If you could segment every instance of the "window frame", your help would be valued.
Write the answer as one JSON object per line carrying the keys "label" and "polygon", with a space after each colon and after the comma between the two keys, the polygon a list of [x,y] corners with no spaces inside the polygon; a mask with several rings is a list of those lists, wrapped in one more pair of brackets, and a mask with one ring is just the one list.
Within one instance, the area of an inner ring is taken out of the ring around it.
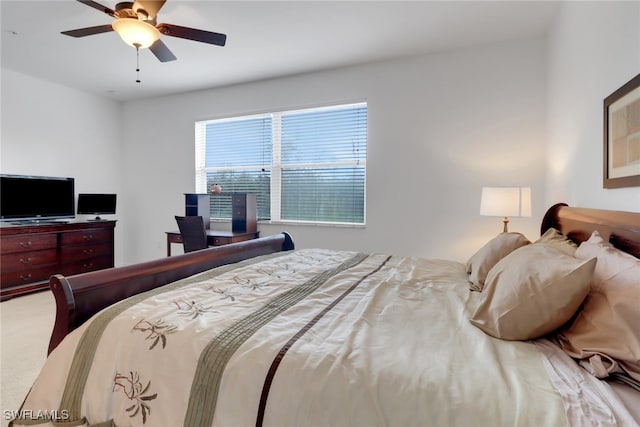
{"label": "window frame", "polygon": [[[368,102],[364,100],[344,103],[294,109],[280,110],[269,112],[201,120],[195,121],[195,178],[196,192],[203,193],[209,193],[207,186],[207,173],[214,172],[263,169],[270,173],[270,193],[269,197],[270,213],[270,219],[258,219],[259,222],[265,222],[271,224],[287,224],[362,228],[366,226],[367,214],[367,164],[369,136],[368,127]],[[363,189],[362,222],[348,222],[307,220],[281,219],[282,191],[282,171],[288,169],[313,168],[337,168],[350,166],[364,168],[363,179]],[[281,120],[283,115],[292,114],[318,112],[353,108],[366,107],[365,146],[366,151],[364,159],[357,159],[328,162],[282,163],[282,142]],[[226,166],[206,167],[206,124],[268,118],[271,122],[271,158],[269,164],[234,166]],[[230,218],[211,218],[217,221],[230,221]]]}

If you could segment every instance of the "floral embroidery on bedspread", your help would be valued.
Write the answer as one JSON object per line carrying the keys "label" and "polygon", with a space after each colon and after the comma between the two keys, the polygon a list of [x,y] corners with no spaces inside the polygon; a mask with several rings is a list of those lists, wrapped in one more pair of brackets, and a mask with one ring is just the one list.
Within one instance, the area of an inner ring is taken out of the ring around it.
{"label": "floral embroidery on bedspread", "polygon": [[235,300],[235,296],[227,289],[219,289],[211,287],[209,290],[220,295],[222,299],[228,299],[232,302],[236,301]]}
{"label": "floral embroidery on bedspread", "polygon": [[135,331],[148,332],[148,334],[145,338],[145,340],[154,340],[148,350],[152,350],[159,342],[162,342],[162,348],[165,349],[167,340],[166,335],[176,332],[178,326],[171,324],[166,324],[162,318],[152,323],[142,318],[130,331]]}
{"label": "floral embroidery on bedspread", "polygon": [[[62,394],[60,408],[68,409],[71,419],[79,419],[83,414],[83,401],[103,399],[90,388],[85,389],[90,375],[111,384],[113,393],[103,409],[92,408],[91,411],[117,411],[109,416],[122,422],[137,424],[155,423],[151,417],[151,409],[162,415],[171,399],[163,390],[168,390],[164,377],[151,375],[155,365],[166,366],[167,357],[185,342],[185,337],[195,331],[202,334],[201,342],[193,341],[195,356],[199,350],[204,354],[212,341],[226,343],[224,357],[232,355],[239,344],[272,317],[299,301],[323,283],[327,278],[363,261],[368,256],[352,252],[334,253],[329,251],[318,253],[301,251],[290,254],[263,258],[265,264],[244,262],[219,268],[131,298],[109,308],[96,316],[83,333],[73,358]],[[112,365],[104,374],[92,369],[97,354],[102,362],[111,349],[97,349],[115,339],[117,349],[126,345],[120,342],[122,335],[115,327],[118,321],[125,328],[134,348],[137,344],[142,352],[123,353],[136,359],[134,364],[123,358],[108,361]],[[193,383],[185,382],[184,389],[190,400],[184,420],[190,419],[191,399],[206,399],[200,403],[210,404],[216,400],[192,392],[200,371],[196,365]],[[236,319],[222,322],[216,321],[228,306],[240,306]],[[238,331],[239,339],[227,343],[229,331]],[[254,306],[247,305],[255,300],[260,302]],[[259,321],[254,325],[250,325],[257,317]],[[207,415],[213,415],[213,408]]]}
{"label": "floral embroidery on bedspread", "polygon": [[184,316],[188,317],[193,320],[202,315],[208,312],[218,313],[219,311],[210,309],[212,307],[203,306],[202,304],[195,301],[176,300],[172,302],[179,308],[178,314]]}
{"label": "floral embroidery on bedspread", "polygon": [[[62,394],[60,405],[60,410],[67,411],[70,420],[81,420],[81,402],[88,376],[103,332],[113,319],[137,303],[159,294],[187,287],[192,284],[199,283],[204,280],[216,278],[225,273],[255,263],[255,259],[243,261],[235,264],[225,265],[201,274],[192,276],[164,286],[134,296],[117,303],[106,310],[96,315],[90,326],[83,334],[75,350],[72,362]],[[285,252],[260,257],[265,260],[275,259],[284,256]]]}
{"label": "floral embroidery on bedspread", "polygon": [[120,391],[133,403],[124,410],[129,413],[129,418],[133,418],[140,414],[144,425],[147,420],[147,415],[151,413],[151,409],[148,402],[157,398],[158,393],[149,394],[149,390],[151,383],[149,380],[144,387],[138,372],[130,371],[128,376],[116,372],[114,379],[113,393]]}

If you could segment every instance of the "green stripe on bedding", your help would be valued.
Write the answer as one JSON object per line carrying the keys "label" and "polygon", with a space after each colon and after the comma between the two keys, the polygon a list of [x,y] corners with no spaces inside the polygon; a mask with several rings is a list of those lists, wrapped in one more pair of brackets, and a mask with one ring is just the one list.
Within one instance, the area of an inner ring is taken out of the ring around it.
{"label": "green stripe on bedding", "polygon": [[101,336],[109,323],[120,314],[134,305],[147,299],[163,293],[175,290],[188,285],[212,278],[236,269],[241,268],[256,262],[285,255],[286,251],[266,255],[232,264],[221,266],[204,273],[197,274],[158,288],[136,295],[113,305],[98,314],[84,332],[77,345],[68,375],[60,405],[60,411],[68,411],[69,420],[77,420],[81,418],[81,404],[85,386]]}
{"label": "green stripe on bedding", "polygon": [[326,270],[308,281],[273,298],[258,310],[247,316],[228,328],[213,339],[201,353],[193,380],[187,409],[184,422],[184,426],[212,426],[220,384],[224,369],[228,361],[238,348],[259,329],[278,315],[305,298],[332,277],[359,264],[369,256],[360,252],[334,268]]}
{"label": "green stripe on bedding", "polygon": [[357,288],[360,284],[371,276],[379,272],[388,262],[392,256],[387,256],[375,269],[362,276],[334,300],[326,306],[308,322],[285,344],[274,358],[267,373],[263,386],[259,403],[256,424],[257,427],[262,427],[263,425],[265,411],[270,388],[279,366],[291,347],[314,326],[328,313],[334,308],[345,298]]}

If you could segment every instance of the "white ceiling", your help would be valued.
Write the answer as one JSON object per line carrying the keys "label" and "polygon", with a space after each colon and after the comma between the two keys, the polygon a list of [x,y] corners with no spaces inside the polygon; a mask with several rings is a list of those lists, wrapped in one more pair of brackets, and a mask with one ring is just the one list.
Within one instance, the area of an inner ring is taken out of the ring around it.
{"label": "white ceiling", "polygon": [[[544,1],[289,1],[192,1],[168,0],[158,15],[158,21],[227,34],[227,45],[222,47],[165,36],[161,38],[178,60],[161,64],[149,50],[140,51],[140,83],[136,83],[136,52],[113,32],[78,38],[61,35],[61,31],[111,23],[112,17],[76,1],[1,0],[1,67],[108,97],[124,101],[258,80],[479,44],[542,35],[548,30],[559,7],[558,2]],[[96,0],[114,10],[116,0]]]}

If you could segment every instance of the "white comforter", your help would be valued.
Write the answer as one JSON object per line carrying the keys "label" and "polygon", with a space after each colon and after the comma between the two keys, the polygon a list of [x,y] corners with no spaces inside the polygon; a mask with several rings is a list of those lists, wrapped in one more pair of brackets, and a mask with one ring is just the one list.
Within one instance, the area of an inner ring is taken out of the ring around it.
{"label": "white comforter", "polygon": [[[558,369],[551,369],[543,347],[531,342],[508,342],[489,337],[469,323],[468,315],[474,306],[475,293],[470,292],[464,266],[457,262],[322,250],[297,250],[213,270],[129,299],[101,312],[66,338],[50,357],[22,407],[23,418],[14,425],[41,423],[52,414],[60,419],[92,424],[110,421],[117,426],[242,426],[259,425],[282,426],[422,426],[426,425],[491,426],[561,426],[589,419],[607,426],[624,421],[624,409],[601,393],[572,409]],[[588,387],[589,381],[580,381],[575,387]]]}

